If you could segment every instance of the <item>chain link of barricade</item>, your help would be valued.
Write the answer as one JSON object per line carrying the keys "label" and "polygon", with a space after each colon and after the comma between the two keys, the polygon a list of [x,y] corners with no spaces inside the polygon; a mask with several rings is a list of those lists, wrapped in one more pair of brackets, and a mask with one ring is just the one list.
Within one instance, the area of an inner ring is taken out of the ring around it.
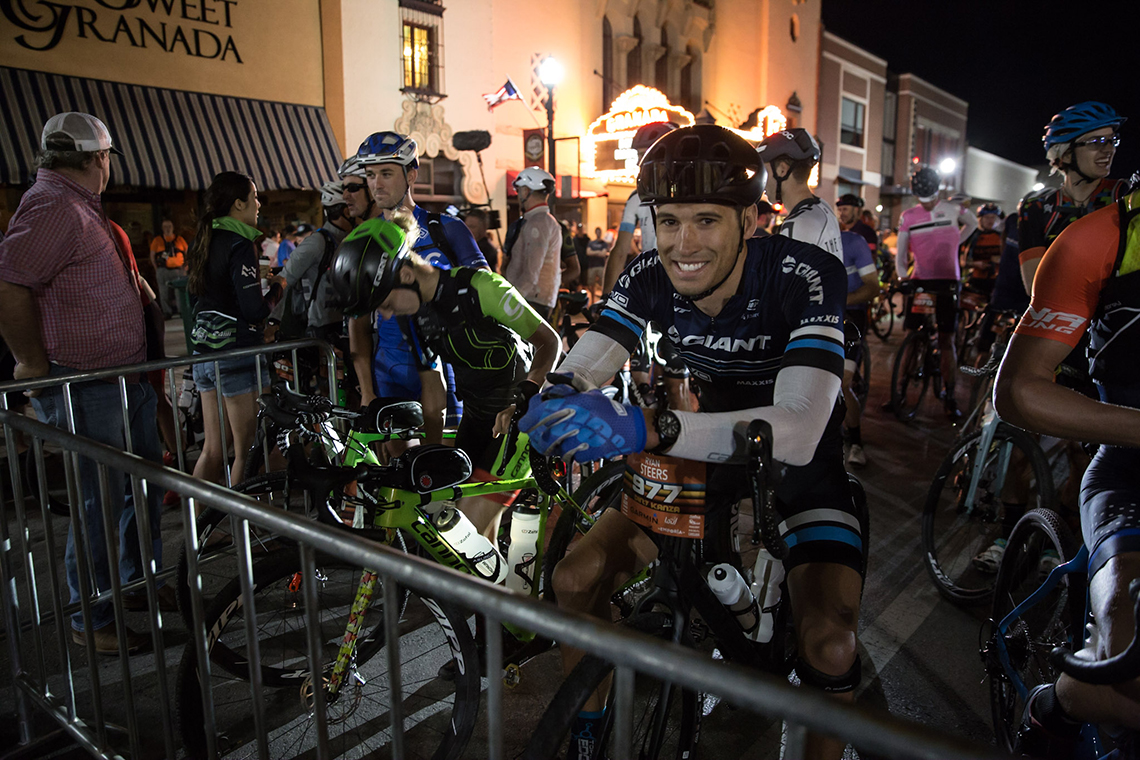
{"label": "chain link of barricade", "polygon": [[[681,687],[713,695],[734,706],[789,722],[784,757],[802,757],[805,730],[835,735],[879,756],[915,758],[991,758],[993,752],[889,716],[840,704],[816,691],[796,688],[778,678],[741,669],[689,650],[513,593],[349,533],[270,506],[136,455],[128,434],[122,450],[75,434],[75,410],[68,403],[66,430],[0,409],[7,450],[13,453],[16,430],[24,436],[37,462],[38,514],[27,511],[17,459],[10,455],[6,474],[0,470],[0,494],[10,482],[15,498],[13,512],[0,502],[0,602],[21,746],[32,748],[45,739],[36,733],[36,710],[54,720],[63,734],[97,758],[184,757],[173,712],[177,702],[167,669],[172,650],[159,606],[159,584],[171,574],[158,564],[150,538],[158,528],[147,509],[137,510],[142,576],[125,583],[111,561],[108,587],[99,586],[91,560],[89,511],[83,509],[81,461],[94,470],[102,500],[108,503],[113,473],[124,473],[134,504],[145,504],[159,492],[170,490],[181,496],[182,535],[190,565],[193,636],[185,645],[196,653],[207,756],[215,757],[215,708],[210,687],[211,659],[198,568],[196,515],[204,506],[222,510],[233,519],[236,553],[234,575],[240,583],[251,661],[258,662],[254,567],[250,537],[254,526],[297,546],[302,573],[311,578],[318,553],[377,573],[385,591],[383,627],[391,635],[403,621],[393,588],[407,588],[482,616],[486,622],[488,673],[500,673],[503,659],[500,625],[504,621],[616,663],[616,735],[629,739],[632,719],[632,690],[636,673],[664,676]],[[112,604],[115,621],[124,621],[124,593],[145,590],[153,654],[129,657],[125,626],[117,626],[118,669],[97,659],[93,636],[81,634],[87,666],[74,654],[68,617],[77,613],[88,623],[97,605]],[[270,346],[2,386],[1,391],[74,387],[111,378],[122,402],[125,432],[129,434],[128,381],[148,370],[183,366],[189,361],[220,361],[230,357],[257,356],[314,345],[311,340]],[[67,603],[60,577],[58,528],[49,511],[45,446],[62,457],[70,523],[84,528],[74,545],[79,601]],[[388,731],[394,756],[400,756],[407,718],[402,714],[399,645],[387,647],[391,710]],[[487,757],[504,757],[503,680],[491,677],[486,685]],[[249,668],[251,714],[258,757],[270,758],[267,706],[259,668]],[[318,596],[307,583],[302,613],[308,642],[308,673],[321,672]],[[311,690],[318,734],[317,757],[328,757],[328,718],[321,688]],[[112,515],[103,510],[103,534],[107,558],[117,555]],[[122,690],[122,705],[106,706],[103,681]],[[329,393],[336,396],[334,359],[330,350]],[[162,726],[162,749],[155,747],[152,729]],[[629,744],[617,752],[629,757]]]}

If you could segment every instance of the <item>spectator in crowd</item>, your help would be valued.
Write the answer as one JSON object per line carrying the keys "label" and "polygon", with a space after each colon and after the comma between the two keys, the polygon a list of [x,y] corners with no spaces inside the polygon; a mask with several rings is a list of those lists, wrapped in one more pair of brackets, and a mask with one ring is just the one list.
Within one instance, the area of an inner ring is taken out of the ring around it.
{"label": "spectator in crowd", "polygon": [[175,280],[185,275],[184,256],[188,249],[185,239],[175,233],[172,219],[163,219],[161,227],[161,234],[153,238],[150,245],[150,260],[155,269],[159,303],[165,317],[169,319],[178,314],[179,310],[177,299],[171,284]]}
{"label": "spectator in crowd", "polygon": [[294,251],[298,245],[317,230],[313,225],[306,223],[302,223],[297,226],[293,237]]}
{"label": "spectator in crowd", "polygon": [[585,272],[581,267],[574,244],[570,223],[566,220],[558,220],[562,233],[562,244],[560,257],[561,279],[560,288],[576,288],[580,286],[579,280],[584,277]]}
{"label": "spectator in crowd", "polygon": [[500,269],[499,252],[489,238],[488,229],[488,215],[486,210],[481,208],[472,208],[465,213],[463,219],[492,271],[498,273]]}
{"label": "spectator in crowd", "polygon": [[274,228],[270,228],[261,244],[261,258],[270,262],[275,262],[281,239],[281,232]]}
{"label": "spectator in crowd", "polygon": [[509,258],[503,274],[542,317],[548,319],[556,300],[562,277],[560,261],[562,245],[562,229],[550,212],[547,203],[555,184],[552,176],[538,167],[530,167],[520,172],[514,182],[523,214],[513,227],[504,248]]}
{"label": "spectator in crowd", "polygon": [[590,240],[589,236],[585,231],[584,225],[581,221],[575,224],[575,233],[573,239],[576,254],[579,261],[579,266],[581,271],[588,271],[587,255],[588,245]]}
{"label": "spectator in crowd", "polygon": [[774,215],[774,210],[768,201],[762,199],[757,202],[758,219],[756,232],[751,236],[754,238],[760,238],[767,237],[771,235],[768,228]]}
{"label": "spectator in crowd", "polygon": [[[262,295],[255,243],[261,233],[255,226],[260,205],[255,184],[248,175],[227,171],[216,175],[206,192],[205,206],[194,243],[187,256],[189,292],[198,299],[191,338],[195,355],[264,343],[263,322],[270,314],[270,304]],[[246,456],[254,437],[259,386],[255,356],[217,361],[200,363],[193,366],[193,378],[201,396],[205,437],[193,476],[214,482],[225,482],[222,434],[218,421],[218,389],[222,396],[233,442],[234,460],[232,473],[244,473]],[[262,369],[262,387],[268,386],[268,373]]]}
{"label": "spectator in crowd", "polygon": [[841,196],[836,202],[836,208],[841,230],[854,232],[864,239],[874,255],[878,249],[878,236],[873,227],[864,222],[862,209],[864,205],[864,199],[852,193],[848,193]]}
{"label": "spectator in crowd", "polygon": [[[35,185],[22,197],[0,252],[0,332],[16,358],[14,379],[23,380],[139,363],[146,358],[146,338],[139,281],[128,254],[113,235],[105,216],[100,196],[109,182],[113,144],[105,124],[89,113],[67,112],[51,117],[43,128]],[[110,471],[106,502],[101,498],[99,470],[92,460],[80,457],[79,477],[86,536],[77,535],[76,523],[70,524],[64,561],[71,603],[80,600],[76,540],[87,540],[87,555],[94,570],[93,591],[107,593],[112,587],[103,518],[105,512],[119,531],[118,575],[124,584],[142,579],[143,568],[132,488],[122,472]],[[115,383],[89,382],[70,387],[76,434],[123,450],[126,446],[119,386]],[[133,452],[146,460],[161,462],[154,389],[137,372],[126,376],[126,413]],[[71,619],[73,642],[86,644],[83,631],[89,627],[97,653],[118,652],[117,632],[111,602],[92,605],[89,619],[76,612]],[[66,427],[64,388],[44,389],[33,401],[38,418],[48,424]],[[157,529],[160,516],[157,489],[148,489],[149,523]],[[124,629],[127,652],[138,651],[148,639],[143,635]],[[124,595],[126,609],[146,609],[146,593]],[[177,609],[172,589],[159,588],[160,608]],[[154,567],[162,568],[162,542],[153,535]]]}
{"label": "spectator in crowd", "polygon": [[586,285],[595,299],[599,296],[606,265],[611,246],[603,237],[603,230],[599,226],[595,231],[595,238],[589,242],[587,249],[587,270]]}
{"label": "spectator in crowd", "polygon": [[297,227],[290,224],[284,228],[278,248],[275,262],[275,266],[282,268],[296,246],[295,238]]}

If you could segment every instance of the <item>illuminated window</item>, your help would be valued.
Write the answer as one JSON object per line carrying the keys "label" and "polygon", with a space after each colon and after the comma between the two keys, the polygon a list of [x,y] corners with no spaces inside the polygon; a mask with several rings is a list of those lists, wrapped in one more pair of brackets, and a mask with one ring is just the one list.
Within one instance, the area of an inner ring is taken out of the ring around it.
{"label": "illuminated window", "polygon": [[841,128],[840,141],[843,144],[862,148],[864,137],[864,124],[865,108],[863,104],[846,98],[842,98],[841,117]]}
{"label": "illuminated window", "polygon": [[443,96],[443,41],[442,16],[444,9],[440,3],[429,0],[400,0],[401,12],[401,46],[402,90],[413,95]]}

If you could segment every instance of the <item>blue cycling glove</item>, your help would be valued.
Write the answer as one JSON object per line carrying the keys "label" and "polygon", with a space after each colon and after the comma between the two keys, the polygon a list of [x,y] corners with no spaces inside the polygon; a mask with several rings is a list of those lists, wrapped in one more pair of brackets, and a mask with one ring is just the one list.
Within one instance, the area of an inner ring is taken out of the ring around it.
{"label": "blue cycling glove", "polygon": [[545,391],[541,401],[532,400],[529,410],[520,421],[519,427],[529,434],[531,446],[548,456],[560,456],[568,462],[575,460],[586,461],[609,458],[643,451],[647,434],[644,415],[640,408],[615,402],[598,389],[578,393],[570,385],[556,385]]}

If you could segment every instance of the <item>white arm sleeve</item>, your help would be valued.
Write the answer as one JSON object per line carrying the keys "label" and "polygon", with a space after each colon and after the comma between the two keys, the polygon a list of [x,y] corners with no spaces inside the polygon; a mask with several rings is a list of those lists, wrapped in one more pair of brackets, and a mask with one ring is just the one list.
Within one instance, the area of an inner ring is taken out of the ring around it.
{"label": "white arm sleeve", "polygon": [[616,373],[629,357],[629,352],[618,342],[593,330],[584,333],[561,364],[555,370],[559,372],[572,372],[576,377],[585,381],[592,387],[598,387]]}
{"label": "white arm sleeve", "polygon": [[974,213],[965,207],[961,207],[958,219],[958,221],[962,226],[960,233],[960,245],[968,239],[978,227],[978,222]]}
{"label": "white arm sleeve", "polygon": [[900,229],[897,236],[895,260],[896,270],[897,276],[901,278],[906,276],[907,268],[908,242],[909,234],[906,229]]}
{"label": "white arm sleeve", "polygon": [[681,424],[681,432],[676,443],[666,452],[671,456],[704,461],[723,462],[735,455],[748,425],[753,419],[765,419],[773,428],[773,458],[792,466],[804,466],[812,460],[840,392],[841,380],[834,374],[814,367],[792,366],[780,370],[775,382],[773,406],[718,413],[676,412]]}

